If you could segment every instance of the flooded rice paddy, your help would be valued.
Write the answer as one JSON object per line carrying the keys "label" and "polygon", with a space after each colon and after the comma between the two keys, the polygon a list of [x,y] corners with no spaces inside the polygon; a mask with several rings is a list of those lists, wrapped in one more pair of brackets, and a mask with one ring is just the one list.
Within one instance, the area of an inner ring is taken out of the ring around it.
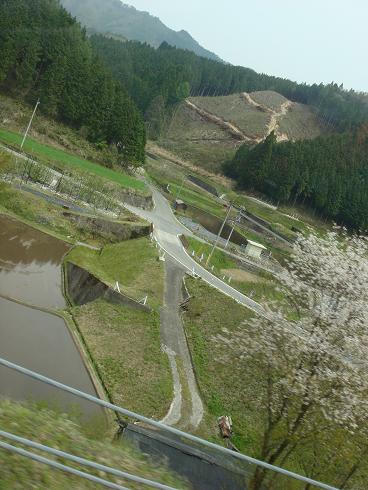
{"label": "flooded rice paddy", "polygon": [[[41,310],[42,308],[53,309],[63,309],[66,305],[62,290],[61,264],[65,253],[70,249],[69,245],[13,219],[0,215],[0,356],[10,361],[96,396],[96,391],[78,348],[63,318]],[[101,409],[88,402],[12,371],[4,367],[0,367],[0,396],[18,400],[29,400],[46,403],[61,410],[69,409],[81,414],[83,418],[101,414]]]}

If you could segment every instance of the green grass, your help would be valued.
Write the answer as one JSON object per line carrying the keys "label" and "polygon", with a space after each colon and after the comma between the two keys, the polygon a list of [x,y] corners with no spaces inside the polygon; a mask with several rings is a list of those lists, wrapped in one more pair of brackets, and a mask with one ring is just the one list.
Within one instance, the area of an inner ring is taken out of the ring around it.
{"label": "green grass", "polygon": [[[226,254],[217,248],[216,248],[213,253],[211,260],[210,266],[213,265],[216,270],[219,271],[223,269],[237,268],[238,267],[234,260]],[[198,258],[204,253],[206,259],[207,258],[212,249],[212,246],[206,243],[204,243],[190,236],[185,237],[189,244],[188,252],[191,253],[193,250]]]}
{"label": "green grass", "polygon": [[72,313],[81,333],[98,372],[109,395],[115,403],[154,418],[162,418],[168,411],[172,398],[172,378],[167,356],[161,349],[159,308],[163,305],[164,281],[164,270],[156,249],[148,238],[140,238],[105,246],[100,252],[82,247],[75,247],[64,260],[70,261],[88,270],[97,277],[112,286],[118,281],[122,292],[139,301],[148,294],[148,305],[153,309],[149,312],[137,311],[126,307],[109,304],[102,300],[79,307],[72,308]]}
{"label": "green grass", "polygon": [[172,400],[172,378],[167,356],[161,349],[159,314],[155,311],[150,312],[138,311],[126,307],[109,304],[103,301],[99,301],[71,309],[79,327],[98,372],[110,397],[115,404],[156,419],[161,419],[166,415]]}
{"label": "green grass", "polygon": [[83,247],[75,247],[68,255],[66,259],[88,270],[102,280],[111,285],[118,281],[122,291],[134,299],[140,300],[148,294],[148,304],[156,308],[162,304],[164,283],[164,274],[162,262],[158,261],[158,254],[156,249],[148,238],[139,238],[105,246],[101,252],[87,249]]}
{"label": "green grass", "polygon": [[[69,418],[64,414],[52,411],[40,405],[23,404],[2,400],[0,404],[0,426],[2,430],[21,436],[75,455],[79,455],[83,457],[120,470],[182,489],[189,488],[186,484],[171,472],[161,463],[154,463],[135,450],[125,442],[112,442],[111,435],[97,436],[91,436],[88,431],[77,422]],[[1,449],[0,489],[5,490],[11,489],[64,490],[89,490],[96,489],[96,484],[76,476],[59,471],[19,455],[15,455],[5,450]],[[135,490],[141,489],[143,485],[124,480],[68,462],[67,464],[81,470],[95,475]],[[30,450],[34,452],[45,456],[44,452]],[[16,444],[10,441],[5,441],[11,444]]]}
{"label": "green grass", "polygon": [[[220,361],[227,346],[216,341],[216,335],[223,334],[222,329],[226,328],[228,332],[227,337],[231,339],[232,333],[247,326],[242,323],[248,320],[251,329],[253,313],[218,292],[201,281],[190,278],[186,282],[191,298],[184,316],[184,325],[198,384],[206,412],[205,420],[198,430],[198,435],[220,442],[216,420],[220,415],[231,415],[233,423],[233,442],[242,452],[259,459],[262,438],[267,416],[260,393],[267,393],[267,375],[251,361],[240,372],[236,368],[238,358],[225,362]],[[351,482],[349,488],[363,489],[367,480],[367,464],[361,458],[364,437],[362,433],[351,434],[340,426],[322,422],[315,427],[323,428],[322,432],[315,430],[310,437],[302,437],[300,447],[287,460],[282,462],[283,467],[301,474],[307,473],[318,480],[338,486],[339,475],[347,474],[355,461],[362,461],[361,470]],[[292,479],[279,477],[272,479],[274,490],[300,490],[306,486]],[[231,354],[230,348],[226,353]]]}
{"label": "green grass", "polygon": [[[193,205],[198,208],[215,215],[215,216],[220,217],[224,216],[226,209],[225,207],[210,197],[210,195],[204,192],[198,191],[193,190],[183,184],[179,195],[179,199],[183,200],[187,204]],[[181,186],[177,184],[170,184],[169,189],[173,200],[177,198],[179,191]]]}
{"label": "green grass", "polygon": [[[238,263],[228,255],[222,251],[216,248],[213,253],[208,269],[221,279],[225,276],[226,282],[231,278],[231,286],[260,303],[273,302],[282,302],[284,298],[283,294],[279,291],[277,282],[273,276],[265,272],[260,272],[257,274],[249,273],[240,269]],[[185,237],[189,244],[188,253],[194,251],[197,258],[204,254],[205,258],[202,264],[203,266],[205,261],[212,249],[212,246],[199,241],[192,237]]]}
{"label": "green grass", "polygon": [[[236,436],[233,441],[240,449],[248,452],[253,452],[256,441],[256,434],[250,416],[245,412],[246,400],[242,398],[238,380],[231,366],[223,366],[214,355],[214,342],[213,337],[225,327],[230,331],[237,328],[244,320],[253,316],[252,312],[241,306],[234,301],[200,281],[188,279],[186,283],[192,298],[189,304],[188,312],[184,316],[184,324],[189,346],[194,364],[195,371],[202,399],[205,404],[209,417],[210,426],[216,427],[215,420],[218,416],[226,414],[232,416]],[[200,435],[211,436],[217,438],[217,432],[209,432],[207,427],[201,426]],[[210,304],[211,308],[206,307]]]}
{"label": "green grass", "polygon": [[[25,152],[40,158],[52,164],[60,164],[71,169],[75,169],[95,175],[118,184],[124,188],[129,188],[140,191],[146,191],[146,187],[144,183],[128,175],[118,171],[113,170],[58,149],[41,143],[31,138],[27,138],[24,147]],[[0,141],[13,146],[19,148],[22,141],[22,136],[16,133],[4,129],[0,129]]]}

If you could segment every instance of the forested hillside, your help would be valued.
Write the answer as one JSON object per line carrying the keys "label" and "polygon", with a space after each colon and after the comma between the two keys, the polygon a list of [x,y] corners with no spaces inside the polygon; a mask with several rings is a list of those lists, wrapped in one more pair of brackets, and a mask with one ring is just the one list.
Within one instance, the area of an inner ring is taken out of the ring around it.
{"label": "forested hillside", "polygon": [[102,36],[96,35],[91,38],[92,45],[113,72],[117,79],[121,81],[142,111],[149,115],[152,111],[155,115],[168,105],[172,105],[188,96],[215,96],[246,92],[270,90],[277,92],[292,101],[314,106],[323,124],[331,131],[343,131],[368,120],[368,103],[366,97],[351,90],[347,92],[335,84],[325,85],[315,85],[298,84],[289,80],[258,73],[248,68],[232,66],[197,56],[193,53],[175,48],[163,43],[157,50],[147,45],[134,42],[122,42]]}
{"label": "forested hillside", "polygon": [[40,108],[44,113],[61,121],[80,131],[93,142],[114,145],[121,155],[121,163],[141,163],[144,159],[145,133],[144,124],[140,114],[127,92],[113,77],[94,52],[84,31],[76,21],[62,8],[57,0],[0,0],[0,91],[16,98],[20,98],[32,104],[40,97],[41,103]]}
{"label": "forested hillside", "polygon": [[283,203],[304,203],[317,210],[324,216],[346,225],[351,229],[367,231],[368,224],[368,125],[363,125],[354,131],[321,137],[307,141],[277,143],[273,133],[264,141],[252,149],[245,145],[239,148],[234,160],[225,164],[225,170],[228,175],[236,179],[242,189],[256,189]]}
{"label": "forested hillside", "polygon": [[164,41],[179,48],[189,50],[201,56],[211,59],[220,60],[218,56],[204,48],[187,32],[183,30],[177,31],[172,30],[162,23],[160,19],[151,15],[147,12],[140,11],[129,5],[124,4],[119,0],[61,0],[61,2],[68,11],[72,13],[86,27],[91,28],[97,32],[114,34],[128,39],[147,43],[156,48]]}

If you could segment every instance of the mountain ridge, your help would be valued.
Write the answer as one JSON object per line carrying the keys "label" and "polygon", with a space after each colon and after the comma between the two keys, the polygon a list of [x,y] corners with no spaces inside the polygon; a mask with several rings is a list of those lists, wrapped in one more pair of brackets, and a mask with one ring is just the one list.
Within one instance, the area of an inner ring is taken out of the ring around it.
{"label": "mountain ridge", "polygon": [[200,56],[217,61],[222,61],[217,55],[201,46],[187,31],[183,30],[176,31],[166,26],[159,18],[152,15],[148,12],[139,10],[134,7],[124,3],[119,0],[106,0],[102,3],[97,0],[60,0],[61,5],[73,15],[80,23],[84,24],[87,28],[95,30],[103,34],[107,32],[113,34],[125,37],[130,40],[145,42],[153,47],[157,48],[164,42],[176,47],[189,50]]}

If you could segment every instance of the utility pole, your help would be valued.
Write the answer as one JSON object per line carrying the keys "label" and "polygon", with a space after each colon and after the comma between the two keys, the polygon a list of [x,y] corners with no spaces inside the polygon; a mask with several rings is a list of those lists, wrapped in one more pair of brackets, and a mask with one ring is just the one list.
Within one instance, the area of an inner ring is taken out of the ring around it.
{"label": "utility pole", "polygon": [[179,198],[184,184],[184,182],[186,178],[185,174],[182,179],[182,181],[178,192],[176,198],[176,202]]}
{"label": "utility pole", "polygon": [[209,263],[214,251],[216,247],[220,237],[225,225],[227,220],[229,216],[233,206],[231,202],[229,205],[229,208],[226,215],[221,227],[219,231],[212,249],[208,257],[205,265],[208,266]]}
{"label": "utility pole", "polygon": [[225,249],[226,249],[228,245],[232,235],[234,231],[235,225],[235,224],[240,222],[241,216],[239,213],[238,215],[233,223],[230,233],[228,237],[225,245]]}
{"label": "utility pole", "polygon": [[25,133],[21,144],[20,149],[22,150],[26,139],[29,131],[32,124],[32,122],[38,107],[40,103],[40,99],[38,99],[36,104],[32,115]]}

